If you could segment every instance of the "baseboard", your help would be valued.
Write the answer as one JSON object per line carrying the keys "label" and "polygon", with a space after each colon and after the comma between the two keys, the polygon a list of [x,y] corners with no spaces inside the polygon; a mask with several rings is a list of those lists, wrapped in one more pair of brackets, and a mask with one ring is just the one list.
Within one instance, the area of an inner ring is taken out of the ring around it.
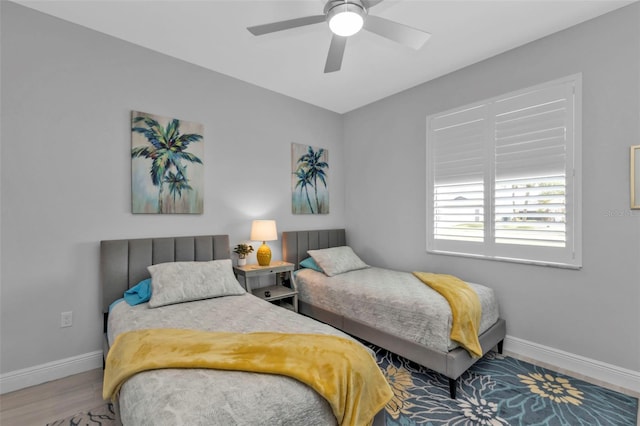
{"label": "baseboard", "polygon": [[504,346],[504,351],[512,353],[516,356],[521,356],[536,361],[544,363],[569,371],[574,372],[593,379],[640,393],[640,372],[622,368],[617,366],[598,361],[532,342],[510,336],[506,336]]}
{"label": "baseboard", "polygon": [[102,367],[103,351],[96,351],[47,363],[32,367],[10,372],[0,375],[0,394],[11,392],[50,381]]}

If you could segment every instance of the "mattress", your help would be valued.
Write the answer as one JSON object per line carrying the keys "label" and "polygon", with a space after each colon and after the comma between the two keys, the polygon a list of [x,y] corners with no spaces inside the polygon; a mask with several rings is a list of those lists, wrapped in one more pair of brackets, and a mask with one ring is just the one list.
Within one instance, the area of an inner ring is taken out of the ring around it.
{"label": "mattress", "polygon": [[[289,377],[256,373],[199,369],[162,369],[138,373],[123,384],[119,399],[121,418],[124,425],[248,425],[268,424],[273,425],[331,425],[337,423],[326,400],[307,386]],[[125,302],[116,303],[109,316],[108,327],[108,338],[111,345],[117,335],[127,331],[150,328],[185,328],[212,331],[248,332],[266,331],[328,334],[351,338],[345,334],[333,328],[285,309],[273,305],[249,294],[244,294],[170,305],[151,309],[147,303],[131,307]]]}
{"label": "mattress", "polygon": [[[330,277],[312,269],[301,269],[296,272],[296,281],[299,294],[299,300],[341,316],[353,319],[387,333],[395,335],[444,353],[460,346],[449,338],[452,320],[451,310],[446,299],[410,273],[374,267],[356,270]],[[499,319],[499,306],[493,290],[480,284],[468,283],[479,296],[482,312],[479,334],[481,334]]]}

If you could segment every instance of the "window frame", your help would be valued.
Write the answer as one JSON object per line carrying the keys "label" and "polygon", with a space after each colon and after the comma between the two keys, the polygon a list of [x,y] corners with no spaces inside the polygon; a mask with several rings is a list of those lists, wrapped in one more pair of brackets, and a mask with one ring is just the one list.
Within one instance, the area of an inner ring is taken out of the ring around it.
{"label": "window frame", "polygon": [[[426,234],[426,252],[431,253],[549,266],[579,270],[582,266],[582,217],[581,213],[582,185],[582,164],[581,160],[582,140],[582,75],[578,73],[544,83],[429,115],[426,120]],[[527,93],[562,85],[572,89],[571,107],[567,110],[572,113],[572,123],[567,124],[567,137],[565,143],[566,154],[565,163],[566,242],[565,247],[540,246],[496,243],[495,239],[495,161],[496,143],[495,132],[495,114],[493,106],[499,101]],[[435,239],[435,145],[432,127],[433,121],[444,116],[485,106],[487,108],[486,123],[483,134],[484,140],[483,176],[484,190],[483,222],[484,226],[484,242],[477,242],[442,239]]]}

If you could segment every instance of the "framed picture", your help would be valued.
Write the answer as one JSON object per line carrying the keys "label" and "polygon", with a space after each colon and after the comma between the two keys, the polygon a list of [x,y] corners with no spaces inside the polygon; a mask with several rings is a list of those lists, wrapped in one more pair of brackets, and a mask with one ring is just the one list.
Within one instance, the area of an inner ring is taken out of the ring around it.
{"label": "framed picture", "polygon": [[203,137],[203,125],[174,118],[168,118],[142,112],[132,111],[131,127],[132,189],[132,212],[152,214],[203,214],[203,209],[204,158]]}
{"label": "framed picture", "polygon": [[640,209],[640,144],[635,146],[631,146],[630,151],[630,183],[631,209]]}
{"label": "framed picture", "polygon": [[329,169],[328,154],[328,150],[321,148],[300,144],[292,143],[291,148],[292,180],[292,214],[329,214],[329,207],[328,170]]}

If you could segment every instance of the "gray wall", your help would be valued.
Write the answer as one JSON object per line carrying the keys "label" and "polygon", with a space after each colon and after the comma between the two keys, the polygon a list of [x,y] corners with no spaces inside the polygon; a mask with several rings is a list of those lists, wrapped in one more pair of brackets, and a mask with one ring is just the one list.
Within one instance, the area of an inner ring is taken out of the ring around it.
{"label": "gray wall", "polygon": [[[248,240],[252,218],[274,218],[280,230],[344,226],[343,121],[339,115],[203,69],[2,0],[1,11],[2,62],[1,197],[1,337],[0,372],[4,373],[99,350],[101,326],[98,265],[100,239],[228,233],[232,244]],[[203,215],[132,215],[130,204],[130,110],[138,110],[205,124],[205,190]],[[331,214],[319,216],[291,215],[290,188],[290,144],[294,142],[329,148]],[[59,328],[61,311],[73,311],[73,328]],[[273,242],[274,258],[280,258],[280,242]]]}
{"label": "gray wall", "polygon": [[[629,210],[629,146],[640,143],[640,7],[637,3],[604,16],[542,39],[346,114],[345,125],[346,196],[347,225],[349,241],[368,263],[404,269],[454,273],[465,279],[490,285],[497,291],[503,316],[507,319],[508,334],[517,338],[640,372],[640,211]],[[426,115],[579,72],[583,74],[583,269],[578,271],[430,254],[425,253],[425,159]]]}

